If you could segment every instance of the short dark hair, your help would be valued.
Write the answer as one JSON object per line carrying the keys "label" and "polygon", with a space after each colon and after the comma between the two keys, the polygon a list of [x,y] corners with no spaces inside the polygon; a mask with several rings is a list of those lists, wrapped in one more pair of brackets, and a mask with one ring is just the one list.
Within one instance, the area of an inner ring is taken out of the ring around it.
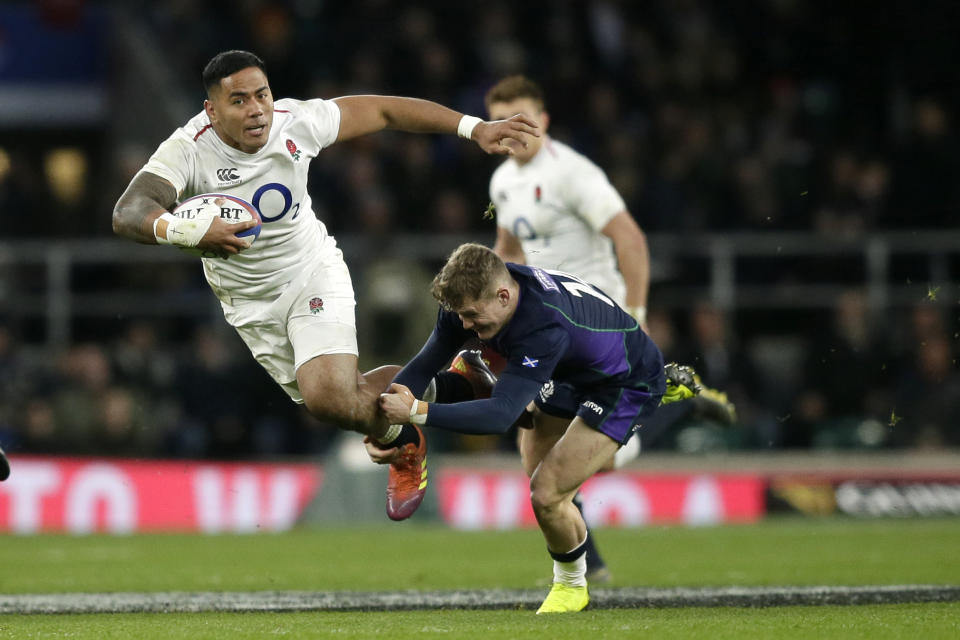
{"label": "short dark hair", "polygon": [[489,109],[492,103],[503,102],[509,102],[522,98],[529,98],[536,102],[541,109],[544,107],[544,95],[540,86],[526,76],[517,74],[505,77],[487,91],[485,98],[485,106]]}
{"label": "short dark hair", "polygon": [[202,73],[202,80],[205,89],[208,93],[213,87],[217,86],[222,79],[246,68],[257,67],[266,74],[265,64],[261,58],[250,52],[239,50],[232,50],[219,53],[208,62]]}
{"label": "short dark hair", "polygon": [[491,249],[476,243],[466,243],[457,248],[451,255],[444,266],[434,279],[431,286],[431,294],[446,310],[456,311],[466,303],[485,299],[493,294],[495,285],[509,278],[510,274],[502,260]]}

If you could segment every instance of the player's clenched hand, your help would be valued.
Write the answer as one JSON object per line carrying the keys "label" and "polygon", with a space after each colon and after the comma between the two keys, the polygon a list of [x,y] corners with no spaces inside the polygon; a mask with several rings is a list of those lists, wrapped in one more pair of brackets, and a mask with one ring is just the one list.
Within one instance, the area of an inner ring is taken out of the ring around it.
{"label": "player's clenched hand", "polygon": [[228,223],[216,216],[207,231],[198,243],[197,248],[206,251],[212,252],[225,259],[231,255],[235,255],[250,246],[250,241],[246,238],[240,238],[234,235],[257,226],[257,221],[251,220],[233,223]]}
{"label": "player's clenched hand", "polygon": [[390,464],[399,452],[399,447],[393,447],[388,449],[384,449],[375,444],[371,436],[366,436],[363,441],[368,455],[373,462],[379,464]]}
{"label": "player's clenched hand", "polygon": [[514,151],[507,140],[516,140],[523,148],[527,146],[527,136],[540,137],[540,130],[538,124],[528,117],[522,114],[517,114],[508,119],[478,123],[472,132],[472,137],[481,148],[488,153],[513,155]]}
{"label": "player's clenched hand", "polygon": [[411,391],[404,385],[394,383],[388,389],[389,393],[381,393],[379,403],[381,409],[391,424],[402,424],[410,421],[410,410],[413,405],[414,397]]}

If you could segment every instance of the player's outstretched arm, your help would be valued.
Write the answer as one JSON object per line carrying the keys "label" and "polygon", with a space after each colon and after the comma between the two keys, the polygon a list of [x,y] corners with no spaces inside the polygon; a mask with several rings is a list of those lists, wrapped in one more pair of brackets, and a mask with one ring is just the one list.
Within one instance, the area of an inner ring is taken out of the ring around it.
{"label": "player's outstretched arm", "polygon": [[414,98],[368,95],[356,96],[347,96],[334,99],[341,111],[341,121],[337,141],[347,140],[388,128],[417,133],[456,133],[475,142],[487,153],[511,154],[512,150],[501,142],[509,137],[525,144],[525,135],[540,136],[540,131],[536,122],[520,113],[506,120],[486,122],[460,113],[431,101]]}
{"label": "player's outstretched arm", "polygon": [[503,144],[504,140],[509,139],[518,140],[526,149],[527,143],[526,138],[528,134],[539,138],[540,134],[539,124],[522,114],[517,114],[507,119],[503,120],[480,122],[474,127],[470,138],[476,142],[483,150],[490,154],[514,155],[514,151],[509,145]]}
{"label": "player's outstretched arm", "polygon": [[543,383],[520,376],[504,373],[490,398],[463,401],[451,403],[435,402],[430,403],[416,399],[406,386],[394,383],[380,398],[380,407],[390,423],[410,422],[459,433],[478,435],[506,433],[522,414],[526,407],[536,396]]}

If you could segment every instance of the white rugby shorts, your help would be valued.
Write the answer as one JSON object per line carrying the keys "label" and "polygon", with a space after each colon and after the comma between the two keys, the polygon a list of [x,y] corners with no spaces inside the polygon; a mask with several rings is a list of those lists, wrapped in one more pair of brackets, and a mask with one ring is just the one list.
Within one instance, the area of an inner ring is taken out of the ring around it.
{"label": "white rugby shorts", "polygon": [[225,318],[237,331],[250,350],[254,357],[295,402],[302,403],[303,399],[296,380],[296,370],[312,358],[322,355],[337,354],[358,354],[355,314],[356,302],[349,271],[338,249],[325,255],[322,262],[290,283],[275,300],[232,299],[230,304],[222,302]]}

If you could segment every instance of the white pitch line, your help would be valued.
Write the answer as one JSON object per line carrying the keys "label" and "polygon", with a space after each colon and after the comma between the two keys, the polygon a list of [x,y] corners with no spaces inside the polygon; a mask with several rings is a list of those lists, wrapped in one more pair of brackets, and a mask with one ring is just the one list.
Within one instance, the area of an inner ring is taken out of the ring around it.
{"label": "white pitch line", "polygon": [[[0,595],[0,614],[132,613],[155,612],[255,612],[449,609],[534,609],[542,602],[547,590],[493,590],[360,592],[341,591],[159,592],[78,593]],[[668,607],[762,607],[766,606],[886,604],[916,602],[960,602],[960,585],[879,585],[875,586],[723,587],[719,588],[597,588],[591,590],[591,609]]]}

